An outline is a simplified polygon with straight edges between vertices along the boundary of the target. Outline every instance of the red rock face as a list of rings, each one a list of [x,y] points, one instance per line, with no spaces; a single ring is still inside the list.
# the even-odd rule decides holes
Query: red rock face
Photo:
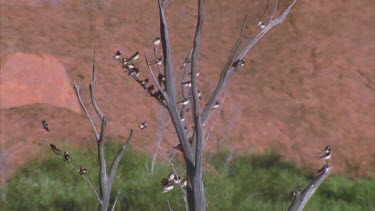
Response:
[[[4,65],[1,69],[1,83],[0,87],[1,93],[1,109],[23,106],[38,103],[44,103],[69,109],[78,113],[80,113],[80,108],[76,98],[76,96],[72,87],[72,81],[68,76],[63,65],[54,57],[50,55],[38,55],[19,53],[8,55]]]
[[[321,167],[322,163],[316,159],[316,153],[330,143],[334,149],[332,160],[335,173],[343,173],[357,178],[373,174],[374,160],[374,31],[372,27],[374,23],[373,1],[337,1],[299,1],[284,23],[272,29],[246,56],[246,65],[235,74],[226,91],[222,110],[214,113],[205,128],[206,134],[210,133],[207,149],[216,150],[217,142],[225,144],[240,152],[249,151],[263,152],[266,148],[276,148],[286,157],[311,172]],[[137,129],[132,144],[136,149],[154,150],[160,107],[141,87],[125,74],[113,56],[118,49],[128,57],[137,51],[152,55],[152,40],[159,35],[158,11],[156,4],[147,0],[129,1],[116,0],[103,2],[95,1],[35,1],[24,2],[1,1],[1,130],[2,156],[13,154],[7,161],[15,170],[35,157],[42,147],[48,147],[43,140],[46,135],[41,128],[41,119],[48,119],[52,130],[48,135],[50,140],[67,142],[86,147],[93,143],[93,135],[88,122],[79,111],[71,86],[71,81],[76,80],[82,87],[82,96],[91,113],[88,85],[91,79],[93,50],[96,46],[97,81],[96,90],[98,103],[108,119],[107,136],[118,139],[127,137],[130,128]],[[202,108],[215,87],[222,67],[238,35],[244,15],[248,14],[245,43],[259,32],[257,25],[262,16],[266,1],[244,0],[229,1],[206,1],[206,14],[199,58],[199,85],[202,92]],[[176,78],[182,77],[179,68],[191,49],[195,28],[197,3],[193,1],[168,1],[167,13]],[[165,121],[166,131],[161,147],[164,151],[170,148],[176,138],[168,116]],[[136,64],[140,70],[140,79],[151,78],[142,57]],[[146,130],[138,131],[138,124],[147,120],[148,126]],[[280,1],[279,7],[284,9],[288,1]],[[177,100],[183,100],[177,91]],[[187,119],[189,131],[191,125]],[[16,85],[10,81],[18,81]]]

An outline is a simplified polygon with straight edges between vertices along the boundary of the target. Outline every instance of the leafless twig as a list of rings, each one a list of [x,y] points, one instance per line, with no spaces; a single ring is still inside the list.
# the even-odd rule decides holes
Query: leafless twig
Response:
[[[101,126],[100,133],[98,131],[90,114],[89,113],[82,100],[79,92],[80,88],[75,82],[73,83],[76,94],[81,106],[84,110],[94,130],[97,143],[98,150],[99,168],[99,188],[100,192],[99,201],[99,205],[98,209],[101,211],[107,211],[108,209],[111,191],[114,178],[116,171],[124,151],[132,139],[133,131],[131,130],[129,136],[127,140],[118,151],[118,152],[113,161],[108,175],[107,166],[105,157],[104,142],[106,131],[107,119],[103,115],[100,110],[96,102],[95,91],[96,74],[95,61],[95,52],[94,50],[93,63],[93,75],[92,80],[90,84],[90,91],[92,104],[96,112],[100,119]],[[87,180],[89,178],[83,177]]]
[[[118,191],[118,193],[115,200],[113,205],[111,211],[114,211],[116,205],[120,194]]]
[[[73,81],[74,88],[78,99],[80,104],[87,116],[89,120],[94,131],[96,140],[100,139],[99,138],[99,134],[96,127],[94,122],[90,114],[84,104],[80,95],[80,86],[75,83],[77,82]]]

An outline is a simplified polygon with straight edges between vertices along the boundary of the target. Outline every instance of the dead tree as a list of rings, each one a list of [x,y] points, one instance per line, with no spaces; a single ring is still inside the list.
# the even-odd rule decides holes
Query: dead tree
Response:
[[[255,37],[246,42],[243,37],[246,18],[244,19],[239,36],[233,47],[221,72],[219,81],[204,108],[201,108],[200,101],[200,94],[197,78],[199,74],[197,67],[201,36],[204,19],[204,0],[199,0],[198,5],[198,18],[196,27],[194,40],[190,54],[181,67],[184,71],[183,79],[180,83],[181,87],[182,101],[178,101],[176,95],[176,82],[172,64],[172,57],[167,20],[165,14],[165,0],[158,0],[158,4],[160,20],[160,38],[154,39],[154,60],[149,61],[146,55],[144,56],[153,80],[154,85],[148,86],[149,81],[147,78],[143,80],[139,80],[139,70],[134,65],[132,61],[139,57],[137,52],[131,58],[120,58],[121,53],[117,51],[115,58],[121,61],[123,68],[128,71],[128,75],[133,77],[144,89],[164,107],[168,110],[173,125],[180,143],[175,148],[180,150],[183,155],[186,167],[187,189],[187,199],[189,210],[205,210],[206,204],[206,200],[202,176],[203,172],[202,164],[203,158],[203,146],[204,132],[203,127],[215,109],[220,105],[219,98],[223,92],[232,77],[241,67],[245,65],[245,57],[251,48],[272,28],[283,22],[295,4],[297,0],[292,0],[286,9],[276,18],[278,0],[276,0],[271,16],[267,22],[259,22],[258,26],[260,31]],[[193,124],[193,131],[190,137],[185,123],[190,107]],[[159,56],[157,52],[159,45],[162,47],[162,56]],[[155,64],[158,71],[158,75],[156,78],[153,68]]]
[[[163,96],[172,121],[183,149],[183,154],[186,166],[188,183],[187,192],[187,197],[190,210],[205,210],[206,204],[206,200],[202,175],[203,171],[202,167],[203,155],[203,127],[217,104],[219,98],[232,76],[245,62],[244,58],[249,51],[254,45],[258,41],[272,28],[282,22],[286,17],[296,2],[295,0],[285,9],[279,17],[275,18],[277,6],[277,1],[274,10],[268,23],[264,24],[261,31],[241,49],[241,45],[243,42],[243,36],[245,21],[242,26],[241,32],[233,48],[221,73],[219,81],[214,91],[210,97],[204,109],[201,109],[199,91],[197,77],[199,73],[197,69],[199,48],[204,18],[204,0],[199,0],[198,5],[198,17],[192,51],[189,62],[185,63],[185,73],[190,75],[191,85],[190,95],[187,95],[182,89],[183,99],[189,99],[192,110],[192,116],[194,127],[191,145],[185,130],[185,123],[180,119],[185,117],[179,114],[185,114],[186,109],[184,105],[181,112],[178,110],[175,92],[176,92],[174,75],[172,65],[172,56],[169,38],[169,34],[167,22],[165,14],[165,0],[158,0],[160,20],[160,34],[163,51],[163,66],[165,78],[165,90],[163,89],[154,76],[153,76],[154,82]],[[149,64],[149,70],[153,73]],[[186,81],[181,82],[186,84]]]
[[[98,197],[99,202],[98,209],[100,211],[107,211],[109,207],[109,203],[113,181],[114,181],[115,175],[117,169],[121,159],[124,151],[132,139],[133,132],[131,129],[130,134],[125,143],[121,146],[113,160],[110,168],[107,167],[107,163],[105,157],[105,134],[106,130],[107,120],[100,110],[97,104],[95,94],[96,71],[95,62],[95,52],[94,50],[93,61],[93,75],[92,80],[89,87],[90,88],[91,102],[94,109],[99,118],[100,126],[100,132],[97,128],[94,121],[83,102],[80,93],[80,87],[74,81],[74,88],[78,99],[80,104],[88,118],[94,131],[98,151],[99,171],[99,193],[100,194],[96,193]],[[118,194],[112,206],[112,210],[114,210],[119,194]],[[93,188],[95,192],[95,188]]]

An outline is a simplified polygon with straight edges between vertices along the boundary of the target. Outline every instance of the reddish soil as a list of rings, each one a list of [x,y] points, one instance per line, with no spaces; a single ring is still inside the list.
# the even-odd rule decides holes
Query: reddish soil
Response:
[[[295,160],[298,165],[309,171],[319,168],[323,162],[316,160],[316,152],[330,143],[334,148],[333,163],[335,172],[358,178],[373,175],[374,163],[374,2],[369,0],[364,1],[344,0],[331,2],[332,1],[299,1],[284,23],[272,29],[247,55],[245,67],[234,76],[225,94],[225,102],[221,111],[213,114],[206,128],[210,133],[208,149],[215,150],[217,140],[224,136],[224,143],[239,152],[252,151],[262,152],[268,148],[276,148],[288,159]],[[59,0],[51,1],[35,0],[21,1],[1,0],[1,181],[31,160],[37,157],[42,147],[48,147],[44,138],[48,135],[41,127],[41,120],[47,119],[51,128],[47,141],[61,145],[66,142],[81,147],[94,145],[92,130],[88,121],[79,109],[71,84],[74,79],[82,86],[81,92],[86,106],[90,105],[88,86],[91,76],[93,48],[96,48],[97,76],[96,92],[99,105],[109,121],[107,135],[112,138],[126,138],[131,127],[136,130],[132,145],[137,149],[153,150],[157,129],[160,107],[139,85],[124,73],[112,56],[117,49],[130,56],[136,51],[152,54],[152,40],[159,35],[158,13],[156,1],[141,0],[137,1],[65,1]],[[203,100],[202,106],[216,85],[220,71],[239,32],[244,15],[248,14],[246,33],[247,41],[258,32],[257,24],[264,10],[266,1],[244,0],[229,1],[207,1],[199,64],[201,73],[199,77]],[[192,46],[196,20],[196,1],[168,1],[167,12],[175,69],[179,68]],[[167,131],[162,147],[166,149],[173,144],[175,136],[168,120]],[[136,64],[141,68],[141,78],[149,77],[143,58]],[[142,132],[136,127],[143,121],[148,121],[148,128]],[[287,1],[281,1],[279,7],[285,8]]]

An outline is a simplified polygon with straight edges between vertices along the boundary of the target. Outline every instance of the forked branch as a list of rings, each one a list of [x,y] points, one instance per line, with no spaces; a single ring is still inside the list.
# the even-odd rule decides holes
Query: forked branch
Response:
[[[205,124],[212,111],[212,108],[220,95],[226,86],[229,80],[235,71],[239,67],[235,64],[239,61],[243,60],[246,55],[253,46],[272,28],[284,21],[287,16],[297,1],[298,0],[293,0],[289,6],[285,9],[279,17],[273,18],[274,15],[277,8],[277,2],[275,5],[274,11],[268,24],[246,45],[242,51],[238,54],[240,45],[242,41],[242,36],[244,25],[243,26],[239,37],[233,48],[233,49],[225,66],[222,70],[219,82],[209,100],[205,108],[202,113],[202,124]]]
[[[92,80],[90,84],[90,89],[91,101],[94,108],[96,112],[99,117],[100,122],[103,122],[103,119],[104,117],[97,104],[95,95],[95,91],[96,75],[96,71],[95,54],[96,50],[94,50],[93,61],[93,75]]]
[[[188,165],[194,166],[195,161],[194,158],[192,148],[191,148],[185,131],[184,124],[181,120],[177,107],[175,96],[175,82],[173,74],[172,61],[168,29],[164,10],[165,8],[165,0],[158,0],[159,11],[160,21],[160,27],[161,41],[163,49],[164,61],[164,71],[166,79],[166,89],[168,97],[167,103],[169,112],[173,123],[175,127],[178,137],[183,147],[184,151],[184,156],[186,156],[187,160],[190,164]]]
[[[107,120],[102,113],[99,108],[96,101],[95,90],[96,77],[95,56],[95,52],[94,50],[93,61],[93,75],[92,80],[90,84],[90,89],[91,101],[94,108],[100,120],[101,128],[99,133],[92,118],[90,114],[84,104],[80,95],[80,88],[74,81],[74,87],[76,94],[81,106],[85,112],[94,130],[97,143],[99,163],[99,180],[100,196],[98,196],[99,202],[99,210],[104,211],[108,209],[112,186],[117,168],[122,157],[124,151],[132,139],[133,131],[131,130],[130,134],[127,140],[119,150],[112,163],[111,168],[108,175],[107,165],[105,157],[105,147],[104,142],[106,131]],[[113,210],[118,199],[118,194],[112,208]],[[94,189],[91,183],[90,183],[93,189]]]

